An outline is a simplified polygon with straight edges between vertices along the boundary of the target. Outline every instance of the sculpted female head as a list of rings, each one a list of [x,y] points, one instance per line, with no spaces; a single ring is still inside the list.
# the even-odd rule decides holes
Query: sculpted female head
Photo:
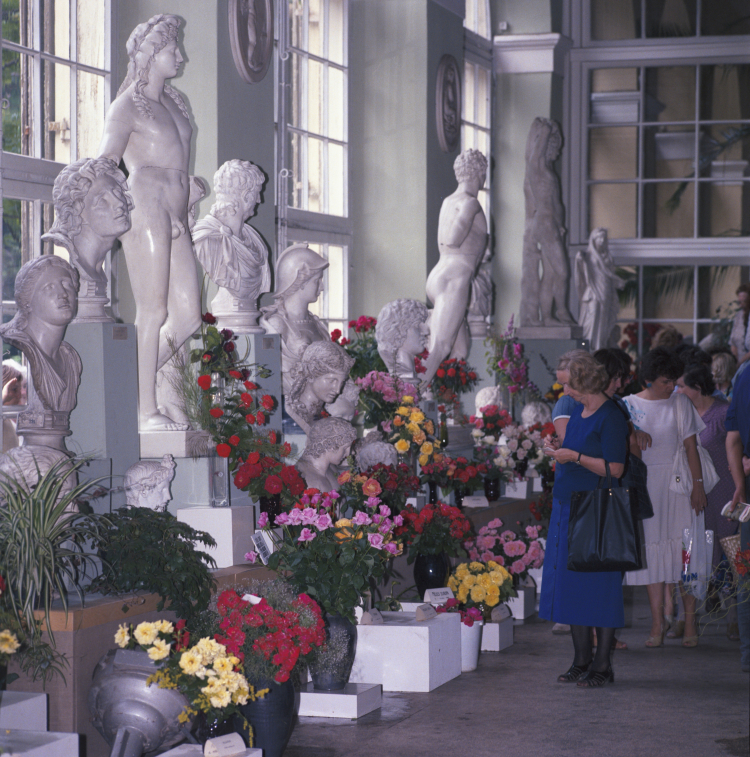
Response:
[[[317,459],[330,452],[337,452],[334,457],[333,464],[340,464],[346,456],[357,435],[353,426],[342,418],[328,417],[313,422],[307,436],[307,443],[302,457],[308,459]]]
[[[170,498],[169,486],[175,474],[175,464],[171,454],[163,455],[161,462],[147,461],[140,461],[129,467],[124,477],[124,486],[128,506],[144,507],[155,510],[164,510]]]
[[[376,339],[379,353],[389,372],[411,376],[414,372],[414,357],[425,350],[430,329],[426,325],[429,314],[427,307],[419,301],[407,299],[399,299],[386,304],[379,313],[376,326]]]
[[[303,352],[300,360],[292,369],[292,388],[289,394],[290,401],[298,399],[307,390],[311,391],[319,401],[327,403],[335,401],[348,377],[355,361],[346,352],[341,346],[331,341],[317,341],[308,345]]]
[[[276,278],[275,285],[274,299],[284,301],[301,290],[310,282],[316,278],[321,281],[325,269],[329,267],[329,262],[309,248],[306,244],[299,243],[286,248],[278,260],[275,273]]]

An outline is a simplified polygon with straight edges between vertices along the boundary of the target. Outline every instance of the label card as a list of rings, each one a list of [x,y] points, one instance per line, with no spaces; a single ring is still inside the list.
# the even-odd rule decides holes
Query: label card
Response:
[[[427,589],[423,598],[424,602],[428,602],[435,605],[442,605],[449,599],[454,598],[454,593],[449,587],[442,587],[440,588]]]
[[[415,617],[416,621],[425,621],[436,617],[437,613],[436,609],[430,604],[424,604],[417,607],[415,613]]]
[[[259,531],[251,536],[255,549],[260,557],[263,564],[267,565],[270,557],[273,551],[273,543],[269,535],[262,531]]]
[[[536,584],[531,576],[527,575],[520,582],[520,586],[524,588],[529,588],[534,589],[536,588]]]
[[[463,506],[466,508],[485,508],[489,506],[489,500],[484,496],[476,496],[473,495],[469,496],[465,496],[463,500]]]
[[[226,735],[209,739],[206,742],[204,749],[204,757],[233,757],[244,754],[246,750],[245,744],[241,736],[236,733]]]
[[[511,617],[511,612],[507,605],[503,604],[499,604],[499,605],[492,609],[490,617],[492,622],[501,622],[507,618]]]
[[[384,624],[384,619],[381,613],[378,609],[375,608],[363,613],[359,621],[359,625],[380,625]]]

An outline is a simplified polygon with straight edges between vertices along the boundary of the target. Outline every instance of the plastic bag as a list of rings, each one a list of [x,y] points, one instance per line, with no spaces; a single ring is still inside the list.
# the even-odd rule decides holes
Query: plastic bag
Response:
[[[705,520],[702,511],[698,516],[693,511],[691,527],[683,529],[682,562],[681,580],[686,591],[695,597],[698,602],[704,602],[706,598],[708,582],[712,574],[712,560],[714,531],[705,529]]]

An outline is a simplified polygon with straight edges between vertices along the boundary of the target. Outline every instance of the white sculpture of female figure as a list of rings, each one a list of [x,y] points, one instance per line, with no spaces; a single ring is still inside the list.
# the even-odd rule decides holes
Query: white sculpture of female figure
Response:
[[[398,453],[393,445],[376,437],[366,437],[359,446],[356,452],[357,467],[361,473],[379,464],[394,466],[398,465]]]
[[[127,262],[136,306],[136,326],[138,353],[139,423],[141,431],[185,430],[188,424],[176,421],[157,405],[156,372],[166,365],[174,353],[201,325],[200,288],[189,227],[190,176],[188,172],[192,129],[184,100],[166,82],[177,74],[183,59],[177,45],[179,19],[174,15],[159,14],[137,27],[128,39],[127,50],[130,60],[126,77],[106,116],[100,154],[116,161],[124,160],[129,174],[129,184],[135,205],[131,215],[132,227],[121,239]]]
[[[107,277],[103,269],[103,263],[115,240],[130,229],[130,212],[134,206],[127,189],[126,178],[114,162],[107,158],[84,158],[64,167],[55,180],[53,194],[55,221],[47,234],[42,236],[42,241],[49,241],[68,250],[71,262],[79,272],[78,312],[74,322],[113,322],[113,318],[106,313],[104,308],[110,302],[107,293]]]
[[[0,328],[2,339],[20,349],[28,360],[35,392],[25,411],[18,415],[17,433],[24,436],[24,442],[52,447],[65,451],[64,437],[70,434],[69,425],[70,412],[75,408],[82,366],[80,357],[70,344],[63,340],[66,328],[76,314],[76,301],[79,279],[77,270],[59,256],[46,255],[32,260],[22,266],[15,278],[15,299],[18,310],[13,319]]]
[[[487,160],[481,152],[469,149],[461,153],[453,163],[458,186],[457,190],[443,201],[439,217],[438,233],[439,261],[430,273],[426,285],[427,299],[435,305],[431,314],[429,356],[425,364],[426,372],[423,377],[423,386],[428,385],[442,362],[449,357],[465,359],[468,354],[470,343],[466,314],[471,290],[471,283],[486,248],[487,236],[487,220],[477,197],[486,177]]]
[[[217,198],[208,215],[197,222],[191,232],[198,258],[209,276],[220,288],[211,305],[211,312],[219,319],[221,326],[245,333],[263,333],[257,322],[260,313],[256,304],[260,294],[270,290],[271,280],[267,246],[258,232],[243,221],[253,215],[260,200],[260,193],[265,177],[261,170],[251,162],[234,159],[224,163],[214,175],[214,188]]]
[[[170,491],[170,484],[175,474],[175,463],[171,454],[165,454],[160,463],[152,461],[140,461],[127,468],[124,479],[124,486],[127,506],[142,507],[158,511],[164,511],[171,498]]]
[[[425,350],[430,332],[428,322],[429,312],[426,306],[419,301],[407,299],[399,299],[386,304],[379,313],[376,326],[376,338],[378,351],[389,372],[406,379],[415,378],[415,357]]]
[[[523,245],[521,319],[521,326],[555,325],[575,323],[566,306],[569,271],[564,241],[565,231],[559,180],[552,165],[559,156],[562,145],[562,138],[558,124],[549,119],[538,117],[534,121],[529,132],[526,148],[526,172],[524,186],[526,221]],[[542,265],[541,280],[539,273],[540,261]]]
[[[618,333],[616,324],[619,311],[619,299],[616,290],[624,288],[625,282],[615,274],[615,266],[609,253],[607,229],[597,228],[591,232],[586,252],[579,251],[576,257],[576,272],[579,300],[579,323],[583,329],[583,337],[589,340],[589,349],[593,351],[606,347],[616,346]]]
[[[282,387],[284,396],[292,390],[292,368],[300,359],[306,347],[316,341],[330,341],[330,336],[324,324],[314,315],[309,312],[309,306],[317,301],[320,294],[325,269],[330,265],[327,261],[304,244],[294,244],[286,249],[278,259],[275,272],[276,290],[273,296],[276,304],[261,309],[263,315],[260,322],[266,333],[278,333],[281,337]]]
[[[348,378],[355,361],[346,352],[340,345],[329,340],[314,342],[306,347],[299,361],[292,370],[292,387],[289,393],[285,395],[285,410],[307,434],[312,423],[318,418],[325,404],[335,402]]]
[[[306,482],[308,486],[323,491],[333,491],[339,488],[336,466],[340,465],[349,453],[352,444],[356,438],[356,431],[351,424],[340,418],[330,417],[314,421],[308,434],[306,447],[295,466]]]

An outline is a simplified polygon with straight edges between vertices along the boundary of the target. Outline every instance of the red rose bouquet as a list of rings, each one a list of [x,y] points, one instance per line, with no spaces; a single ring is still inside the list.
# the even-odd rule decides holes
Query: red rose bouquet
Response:
[[[442,362],[437,371],[430,385],[437,401],[449,405],[456,405],[461,394],[472,391],[478,380],[477,372],[463,359],[452,358]]]
[[[350,373],[352,379],[362,378],[372,371],[386,371],[387,369],[377,350],[377,342],[375,336],[376,318],[363,315],[356,320],[351,320],[348,324],[349,329],[354,331],[354,338],[350,340],[342,335],[341,329],[334,329],[331,333],[331,340],[343,346],[349,356],[355,358],[355,363]]]
[[[429,555],[447,554],[448,556],[463,557],[466,553],[462,545],[470,535],[472,527],[470,522],[458,508],[442,503],[426,504],[419,512],[410,504],[402,511],[403,525],[396,529],[396,537],[403,537],[409,549],[407,562],[412,563],[418,554]]]
[[[290,507],[304,491],[306,487],[305,481],[294,466],[283,461],[290,451],[287,444],[283,445],[275,445],[275,455],[267,454],[257,450],[249,452],[244,460],[238,458],[234,471],[234,484],[238,489],[248,492],[256,501],[263,497],[272,497],[278,495],[282,504]]]

